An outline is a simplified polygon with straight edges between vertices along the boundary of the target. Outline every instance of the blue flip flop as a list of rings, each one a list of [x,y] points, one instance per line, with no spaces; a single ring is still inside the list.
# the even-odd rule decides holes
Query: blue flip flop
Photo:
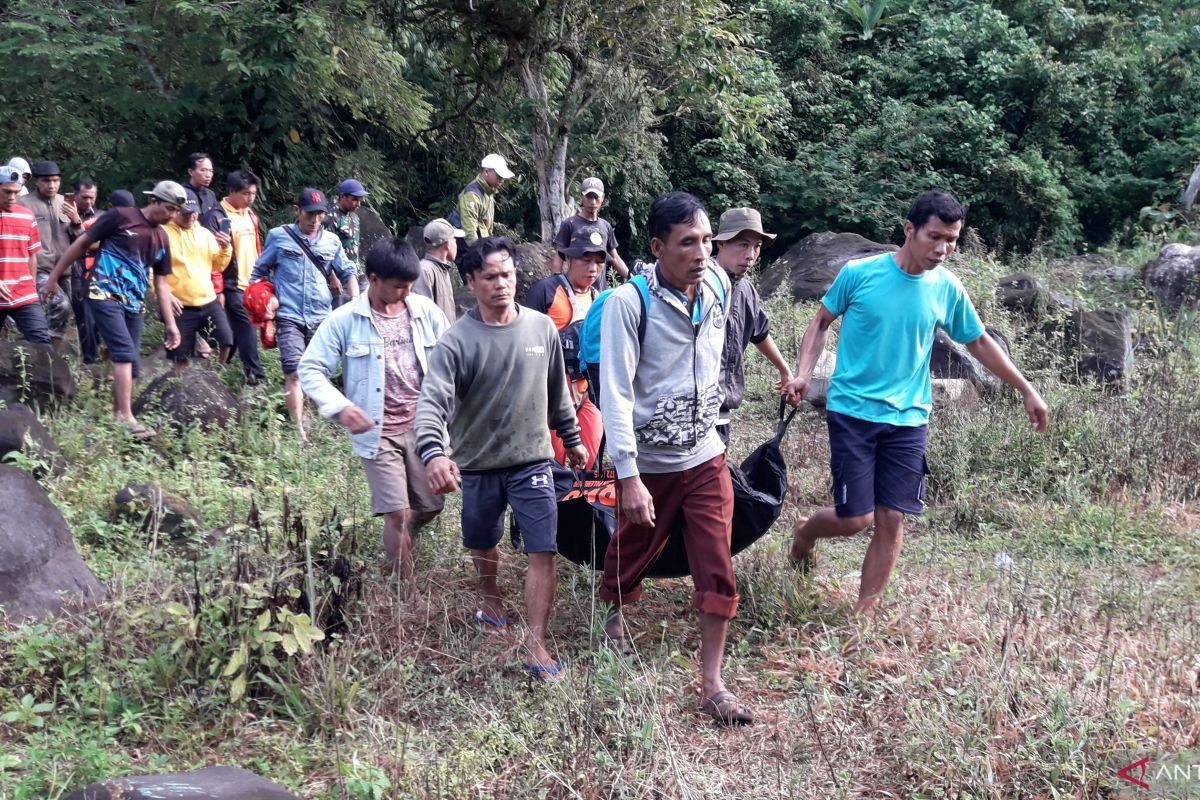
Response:
[[[553,682],[559,678],[565,669],[564,665],[560,662],[556,662],[553,666],[545,666],[537,664],[522,663],[524,669],[529,671],[534,678],[543,683]]]
[[[503,616],[498,619],[485,614],[482,610],[476,610],[474,617],[475,621],[479,624],[481,629],[485,634],[492,635],[501,635],[505,633],[508,620],[507,616]],[[492,626],[490,630],[484,626]]]

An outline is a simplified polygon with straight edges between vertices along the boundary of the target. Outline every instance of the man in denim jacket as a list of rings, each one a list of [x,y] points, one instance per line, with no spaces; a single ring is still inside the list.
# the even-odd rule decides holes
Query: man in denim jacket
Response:
[[[430,521],[443,508],[443,497],[433,493],[417,449],[413,430],[416,405],[429,354],[450,323],[434,302],[410,291],[421,271],[414,248],[401,238],[376,243],[364,260],[369,285],[366,294],[333,312],[317,330],[299,362],[298,377],[304,392],[314,400],[322,417],[335,418],[350,431],[353,451],[361,457],[371,493],[372,513],[385,516],[383,540],[392,567],[402,578],[412,574],[412,531]],[[343,366],[344,395],[329,380],[339,364]]]
[[[339,238],[322,227],[328,204],[323,193],[315,189],[305,188],[299,193],[295,208],[298,222],[273,228],[268,235],[251,277],[251,282],[267,278],[273,282],[279,306],[276,315],[276,335],[285,382],[285,391],[289,413],[297,425],[302,439],[307,440],[303,425],[304,399],[296,374],[300,359],[318,327],[330,313],[332,301],[331,283],[339,290],[348,290],[352,299],[359,294],[355,268],[346,258]]]

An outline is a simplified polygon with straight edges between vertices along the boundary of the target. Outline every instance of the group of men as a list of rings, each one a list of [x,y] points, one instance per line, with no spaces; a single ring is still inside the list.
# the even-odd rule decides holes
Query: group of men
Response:
[[[114,192],[108,213],[96,215],[94,182],[80,181],[72,198],[57,198],[58,170],[48,161],[33,165],[37,198],[21,200],[26,176],[14,162],[0,174],[0,320],[11,316],[27,339],[46,343],[64,323],[47,324],[37,293],[52,303],[67,271],[79,265],[78,324],[90,326],[113,362],[115,413],[139,436],[148,432],[130,412],[129,396],[138,361],[145,290],[153,273],[168,352],[182,365],[196,351],[197,333],[208,326],[226,361],[237,351],[249,382],[262,379],[255,329],[246,311],[244,293],[258,281],[270,279],[289,409],[303,432],[304,395],[348,430],[370,487],[372,512],[383,518],[388,564],[403,578],[413,573],[413,536],[443,509],[445,494],[462,489],[462,539],[479,575],[474,623],[486,634],[507,635],[509,614],[497,579],[504,519],[510,508],[529,562],[525,573],[524,666],[535,678],[554,682],[565,670],[547,643],[556,583],[557,501],[552,461],[577,470],[598,466],[605,445],[617,478],[617,529],[606,552],[599,595],[608,606],[604,644],[622,655],[633,647],[624,614],[675,529],[681,527],[694,585],[691,606],[699,613],[702,711],[721,724],[749,724],[754,715],[722,681],[725,638],[739,601],[730,551],[734,496],[726,455],[731,414],[744,400],[744,351],[753,343],[778,371],[777,391],[795,405],[805,398],[831,322],[843,318],[827,403],[834,505],[796,523],[790,556],[800,571],[812,568],[816,541],[875,528],[863,564],[857,613],[874,614],[901,550],[905,515],[923,512],[926,424],[931,407],[929,360],[937,328],[943,329],[1000,378],[1019,390],[1034,429],[1047,427],[1047,405],[985,331],[961,283],[942,263],[954,251],[966,214],[948,192],[926,191],[914,201],[905,220],[902,248],[844,266],[804,335],[795,374],[770,337],[770,325],[747,273],[773,238],[754,209],[734,208],[721,215],[716,234],[699,200],[676,191],[654,200],[646,223],[654,261],[631,272],[620,258],[611,225],[599,217],[605,187],[598,177],[583,181],[580,211],[555,236],[555,271],[517,304],[513,243],[493,234],[495,192],[513,173],[499,154],[484,157],[478,177],[460,193],[455,213],[425,225],[423,258],[405,239],[385,239],[360,255],[356,213],[365,191],[354,178],[342,182],[335,210],[320,190],[305,188],[295,199],[296,222],[272,229],[263,242],[252,210],[259,180],[245,169],[229,173],[223,201],[211,192],[212,160],[195,153],[186,186],[163,180],[152,189],[142,210]],[[474,302],[460,318],[454,296],[456,270]],[[603,287],[609,262],[625,283]]]
[[[213,190],[214,164],[207,152],[190,154],[184,182],[162,181],[146,193],[146,207],[138,209],[130,192],[118,189],[109,196],[107,213],[99,209],[97,184],[88,177],[75,182],[72,193],[60,194],[62,175],[55,162],[12,159],[0,175],[0,325],[10,317],[25,340],[61,349],[73,313],[83,364],[96,364],[104,347],[112,364],[114,414],[138,439],[157,435],[132,415],[132,384],[138,374],[146,292],[153,281],[167,354],[182,369],[192,357],[210,355],[209,338],[217,344],[222,364],[239,355],[247,385],[263,381],[258,326],[245,305],[245,294],[254,280],[271,279],[276,295],[273,305],[289,410],[303,438],[303,398],[295,373],[301,353],[315,330],[333,308],[354,298],[366,281],[358,266],[360,227],[357,211],[367,193],[360,181],[349,177],[338,186],[336,203],[330,205],[322,191],[306,188],[299,193],[294,209],[296,222],[271,229],[264,238],[254,208],[260,179],[248,170],[234,170],[225,177],[226,196],[219,200]]]
[[[726,456],[729,416],[744,398],[743,350],[752,342],[779,371],[778,391],[795,405],[805,397],[830,321],[845,317],[828,404],[835,505],[796,523],[791,556],[798,569],[810,568],[816,540],[877,527],[866,555],[857,612],[873,614],[899,554],[904,515],[923,511],[925,423],[932,404],[928,362],[937,328],[943,328],[996,374],[1022,392],[1031,425],[1046,427],[1046,404],[985,332],[959,280],[941,265],[954,249],[966,212],[947,192],[927,192],[915,200],[904,224],[905,244],[899,251],[844,267],[804,338],[795,376],[770,338],[769,323],[746,273],[773,238],[752,208],[724,212],[715,236],[701,202],[685,192],[666,194],[651,205],[647,227],[655,260],[618,288],[600,291],[597,285],[616,246],[610,230],[596,224],[604,184],[592,177],[583,183],[586,214],[568,221],[555,241],[562,271],[531,287],[524,306],[517,304],[513,243],[504,237],[480,236],[463,252],[446,245],[423,260],[403,241],[380,242],[365,258],[369,289],[353,308],[336,311],[319,329],[300,362],[300,383],[325,415],[348,428],[370,484],[373,512],[385,517],[384,543],[395,570],[404,577],[413,570],[413,535],[443,508],[443,495],[462,489],[462,538],[478,572],[478,606],[472,617],[484,634],[505,635],[509,612],[497,580],[504,516],[510,508],[528,563],[525,575],[524,667],[540,680],[558,680],[564,669],[547,644],[556,578],[557,500],[551,462],[579,469],[595,465],[604,440],[617,476],[618,527],[606,553],[599,598],[608,604],[604,644],[622,655],[632,648],[622,608],[639,599],[642,583],[680,522],[694,584],[692,604],[700,616],[702,711],[721,724],[749,724],[754,716],[722,681],[725,638],[739,601],[729,548],[734,497]],[[413,291],[456,259],[475,304],[459,319]],[[425,227],[426,243],[462,241],[471,233],[440,219]],[[598,353],[588,356],[585,330],[594,320],[599,328]],[[344,393],[330,379],[342,368]]]

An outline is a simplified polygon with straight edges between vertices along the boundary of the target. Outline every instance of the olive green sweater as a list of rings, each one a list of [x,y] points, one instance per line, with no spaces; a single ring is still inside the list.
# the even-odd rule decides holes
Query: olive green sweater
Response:
[[[461,470],[474,471],[502,469],[553,458],[550,427],[556,431],[568,449],[581,444],[578,424],[571,400],[561,346],[555,326],[546,315],[518,305],[518,319],[506,325],[487,325],[473,309],[452,325],[432,351],[416,411],[415,426],[418,449],[425,464],[438,455],[450,455]]]

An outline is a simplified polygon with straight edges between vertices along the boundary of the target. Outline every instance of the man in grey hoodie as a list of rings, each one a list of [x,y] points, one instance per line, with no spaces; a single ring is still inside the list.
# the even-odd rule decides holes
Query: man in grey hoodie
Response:
[[[484,237],[463,256],[461,269],[478,304],[450,327],[430,355],[416,411],[417,447],[435,493],[452,493],[462,484],[462,537],[479,574],[480,608],[474,616],[486,633],[501,634],[507,630],[504,602],[497,584],[498,552],[506,506],[512,509],[529,560],[525,588],[528,630],[525,667],[539,680],[558,679],[563,667],[548,652],[544,639],[556,583],[557,500],[550,464],[553,456],[550,427],[563,439],[568,465],[582,470],[588,459],[570,397],[564,359],[556,327],[546,315],[515,304],[516,278],[512,241],[501,237]]]
[[[600,598],[616,607],[605,625],[610,645],[622,652],[628,647],[621,607],[640,598],[641,583],[664,548],[677,521],[681,520],[694,587],[692,606],[700,613],[702,709],[722,725],[747,724],[754,717],[724,685],[721,670],[728,622],[735,615],[738,602],[730,550],[733,492],[723,443],[715,428],[722,397],[719,379],[731,286],[724,272],[711,266],[712,228],[701,203],[689,193],[677,192],[659,197],[651,206],[648,228],[657,265],[646,273],[648,304],[632,282],[616,289],[607,301],[601,321],[601,397],[607,440],[618,478],[618,527],[606,553]],[[645,313],[644,336],[637,333]]]

